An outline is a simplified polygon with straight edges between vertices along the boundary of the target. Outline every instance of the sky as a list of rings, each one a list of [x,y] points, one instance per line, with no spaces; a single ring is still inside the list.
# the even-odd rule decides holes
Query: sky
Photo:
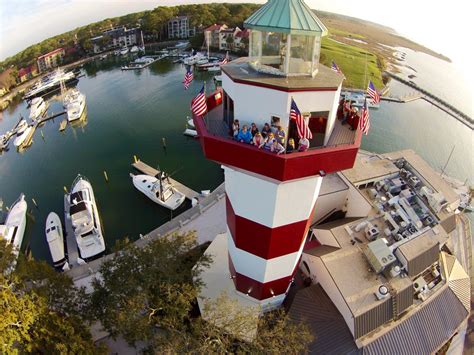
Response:
[[[395,1],[347,0],[306,0],[307,4],[312,8],[369,20],[392,28],[402,35],[451,58],[458,68],[470,68],[473,54],[472,41],[473,29],[470,3],[466,0],[453,0],[449,2],[438,0],[399,0]],[[99,20],[162,6],[195,3],[218,2],[248,2],[265,3],[263,0],[217,0],[211,1],[185,0],[30,0],[0,0],[0,61],[33,44],[47,38]]]

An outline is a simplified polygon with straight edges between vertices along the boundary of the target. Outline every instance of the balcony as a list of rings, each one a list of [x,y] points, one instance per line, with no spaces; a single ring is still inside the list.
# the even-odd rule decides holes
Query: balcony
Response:
[[[212,95],[207,98],[209,112],[206,117],[194,116],[193,118],[203,151],[207,159],[213,160],[221,164],[235,167],[281,181],[285,181],[312,176],[328,174],[347,169],[352,168],[361,142],[361,130],[352,131],[346,126],[342,126],[337,119],[327,145],[313,148],[303,152],[284,153],[279,155],[254,146],[233,140],[228,125],[223,119],[223,107],[219,99]]]

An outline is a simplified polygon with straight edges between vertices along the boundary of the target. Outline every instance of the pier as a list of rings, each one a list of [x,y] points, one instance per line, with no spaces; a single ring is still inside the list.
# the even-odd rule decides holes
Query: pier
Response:
[[[404,79],[392,73],[388,72],[383,72],[393,79],[398,81],[406,85],[411,87],[420,93],[417,95],[411,95],[401,98],[381,97],[381,100],[403,103],[413,101],[418,99],[422,99],[430,103],[453,117],[470,128],[474,130],[474,119],[469,116],[453,106],[444,100],[424,89],[419,86],[413,82]]]
[[[169,177],[169,179],[172,185],[189,199],[196,199],[201,195],[195,191],[181,183]],[[132,164],[135,169],[147,175],[156,176],[160,171],[150,166],[142,161],[138,159]]]
[[[64,194],[64,224],[65,236],[67,248],[68,259],[69,265],[72,268],[78,265],[78,260],[79,256],[76,242],[69,213],[70,204],[69,201],[69,194]]]

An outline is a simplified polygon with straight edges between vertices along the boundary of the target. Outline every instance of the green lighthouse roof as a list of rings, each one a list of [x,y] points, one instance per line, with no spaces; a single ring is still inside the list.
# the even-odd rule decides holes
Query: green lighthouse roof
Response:
[[[324,25],[304,2],[303,0],[270,0],[243,22],[245,28],[261,31],[293,34],[312,35],[319,33],[323,36],[327,35],[327,30]]]

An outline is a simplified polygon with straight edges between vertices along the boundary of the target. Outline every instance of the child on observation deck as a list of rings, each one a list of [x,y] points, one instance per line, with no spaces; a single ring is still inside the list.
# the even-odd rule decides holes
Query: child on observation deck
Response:
[[[267,123],[265,123],[263,128],[261,132],[263,137],[266,138],[267,138],[270,133],[272,133],[272,131],[270,125]]]
[[[253,138],[253,145],[254,145],[259,148],[259,149],[263,147],[266,141],[266,140],[262,135],[260,132],[257,132]]]
[[[296,151],[295,142],[293,138],[290,138],[288,141],[287,150],[286,148],[287,153],[293,152]]]
[[[298,151],[300,152],[308,150],[310,144],[308,139],[304,137],[303,137],[299,140],[299,144]]]
[[[249,144],[252,142],[252,135],[248,129],[248,125],[244,125],[240,131],[237,136],[237,140],[240,142],[246,143]]]
[[[256,133],[260,132],[259,131],[255,123],[252,123],[251,126],[250,131],[253,137],[255,137]]]
[[[285,132],[282,127],[283,126],[278,126],[278,128],[276,132],[275,133],[276,140],[277,140],[279,144],[284,145],[285,143],[285,136],[286,136]]]
[[[266,140],[266,141],[263,147],[265,149],[271,151],[273,143],[274,140],[275,142],[274,134],[270,132],[267,137]]]
[[[239,134],[240,128],[239,120],[237,119],[236,118],[233,122],[232,127],[232,133],[235,140],[238,134]]]
[[[273,140],[270,151],[277,154],[281,154],[281,153],[285,152],[285,150],[284,146],[279,143],[277,139],[273,139]]]

